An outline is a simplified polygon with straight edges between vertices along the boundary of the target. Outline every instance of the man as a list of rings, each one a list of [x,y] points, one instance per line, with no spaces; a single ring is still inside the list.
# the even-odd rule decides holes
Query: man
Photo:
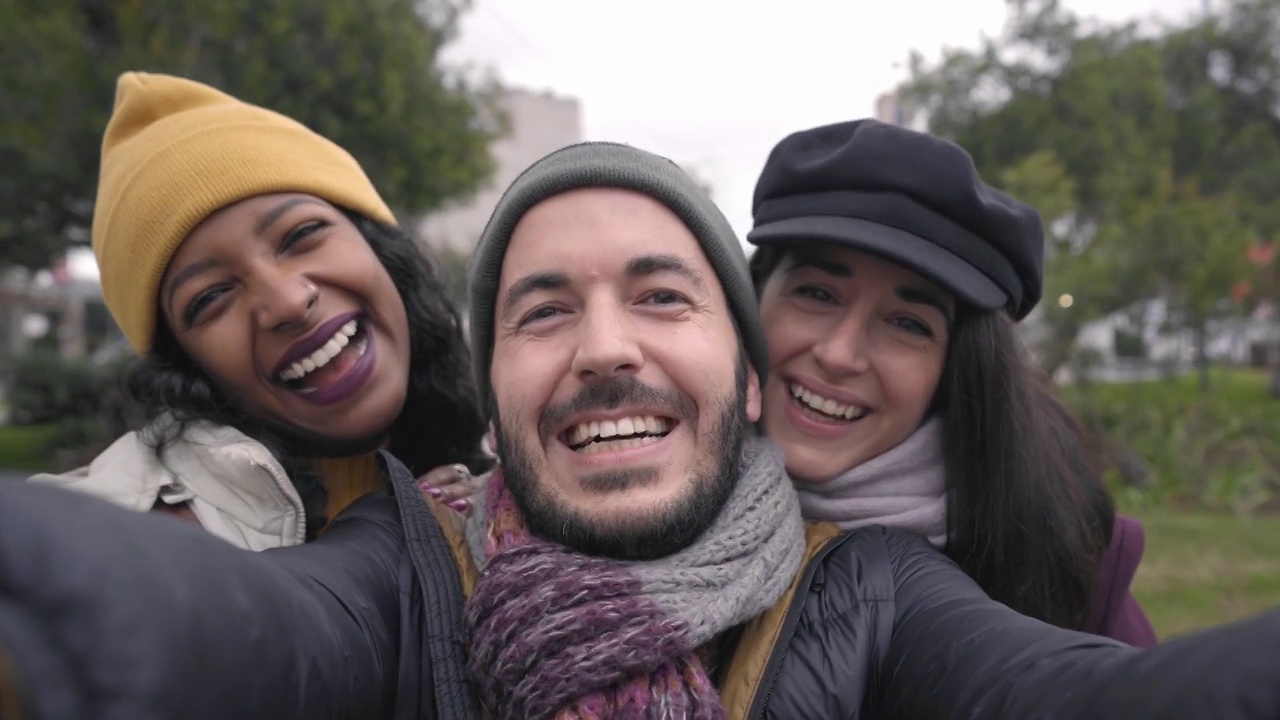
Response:
[[[188,697],[182,717],[434,717],[459,714],[448,649],[466,642],[471,683],[493,717],[789,718],[804,717],[1275,717],[1280,711],[1280,615],[1272,614],[1144,652],[1032,621],[990,601],[949,561],[914,536],[874,529],[836,538],[827,526],[804,527],[777,453],[747,427],[759,415],[759,385],[767,369],[742,252],[720,213],[674,164],[623,145],[589,144],[565,149],[534,165],[506,194],[487,229],[472,268],[472,329],[481,396],[492,411],[502,463],[468,525],[471,561],[460,552],[466,630],[425,629],[430,660],[405,673],[405,626],[424,611],[422,590],[400,558],[418,569],[439,528],[424,516],[411,478],[392,472],[401,507],[378,495],[356,502],[315,544],[256,554],[238,551],[191,529],[44,488],[0,488],[0,649],[8,650],[9,684],[47,717],[172,717]]]
[[[731,659],[731,629],[769,610],[786,591],[800,565],[805,539],[798,505],[775,450],[747,435],[747,424],[758,419],[765,350],[743,254],[724,218],[674,165],[624,146],[588,145],[556,155],[522,176],[498,209],[475,255],[472,290],[474,351],[483,402],[492,407],[502,468],[491,481],[489,503],[473,516],[473,529],[487,528],[493,545],[479,559],[502,553],[480,579],[470,603],[473,673],[500,716],[547,716],[573,704],[622,712],[622,697],[664,686],[674,707],[719,708],[713,680]],[[581,644],[572,655],[591,659],[591,672],[573,671],[553,648],[568,641]],[[501,639],[513,634],[547,641],[522,643],[515,658]],[[625,188],[649,179],[652,195]],[[616,187],[601,185],[597,169],[606,173]]]

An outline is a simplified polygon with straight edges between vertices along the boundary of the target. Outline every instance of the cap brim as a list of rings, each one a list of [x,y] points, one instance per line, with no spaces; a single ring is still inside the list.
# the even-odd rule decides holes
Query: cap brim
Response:
[[[955,294],[960,301],[983,310],[995,310],[1008,304],[1007,294],[984,274],[962,259],[945,249],[912,233],[870,221],[838,216],[809,216],[782,220],[757,227],[748,233],[747,241],[759,246],[776,246],[815,242],[824,242],[870,253],[907,267]]]

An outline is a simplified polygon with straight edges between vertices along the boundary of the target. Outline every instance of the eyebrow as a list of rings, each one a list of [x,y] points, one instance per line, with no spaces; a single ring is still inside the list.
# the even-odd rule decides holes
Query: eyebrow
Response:
[[[508,315],[514,307],[523,299],[534,292],[560,289],[568,286],[570,282],[566,274],[558,272],[546,271],[531,274],[521,278],[512,284],[505,294],[502,305],[502,316]]]
[[[305,197],[295,197],[284,201],[265,214],[254,226],[254,233],[260,236],[276,222],[289,210],[301,204],[313,204],[323,206],[323,204],[313,198]]]
[[[679,256],[668,254],[652,254],[634,257],[628,261],[625,270],[627,275],[631,278],[640,278],[666,272],[673,273],[686,279],[701,291],[705,291],[705,283],[701,273],[691,267]]]
[[[895,295],[905,302],[924,305],[937,309],[949,324],[953,319],[953,312],[946,302],[935,293],[918,287],[908,286],[901,286],[895,290]],[[800,255],[796,257],[788,269],[789,272],[806,266],[840,278],[850,278],[854,275],[852,268],[840,263],[816,257]]]

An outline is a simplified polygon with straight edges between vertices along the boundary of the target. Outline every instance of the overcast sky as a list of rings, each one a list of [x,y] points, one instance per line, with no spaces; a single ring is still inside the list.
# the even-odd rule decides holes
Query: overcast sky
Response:
[[[750,198],[755,179],[771,147],[787,133],[820,124],[872,115],[875,97],[906,78],[905,60],[913,47],[934,58],[944,46],[975,47],[983,35],[999,35],[1006,16],[1004,0],[881,0],[877,1],[793,0],[766,3],[749,0],[649,0],[640,4],[610,0],[477,0],[447,58],[451,61],[492,67],[506,83],[573,96],[582,102],[588,140],[624,141],[695,167],[713,184],[716,200],[741,236],[750,226]],[[1067,7],[1083,15],[1112,21],[1152,17],[1159,6],[1161,16],[1179,20],[1203,7],[1200,0],[1066,0]]]

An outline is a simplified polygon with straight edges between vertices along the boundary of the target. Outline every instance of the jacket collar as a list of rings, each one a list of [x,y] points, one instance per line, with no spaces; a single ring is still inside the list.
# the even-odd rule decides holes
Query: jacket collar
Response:
[[[279,545],[301,544],[305,536],[305,519],[301,500],[283,468],[266,447],[232,427],[201,422],[192,424],[157,457],[152,440],[171,420],[164,417],[141,431],[122,436],[87,466],[61,475],[42,474],[31,479],[91,494],[136,511],[150,510],[158,500],[168,503],[190,502],[202,524],[213,533],[243,545],[241,529],[277,537]],[[220,527],[229,523],[237,528],[220,532]]]

